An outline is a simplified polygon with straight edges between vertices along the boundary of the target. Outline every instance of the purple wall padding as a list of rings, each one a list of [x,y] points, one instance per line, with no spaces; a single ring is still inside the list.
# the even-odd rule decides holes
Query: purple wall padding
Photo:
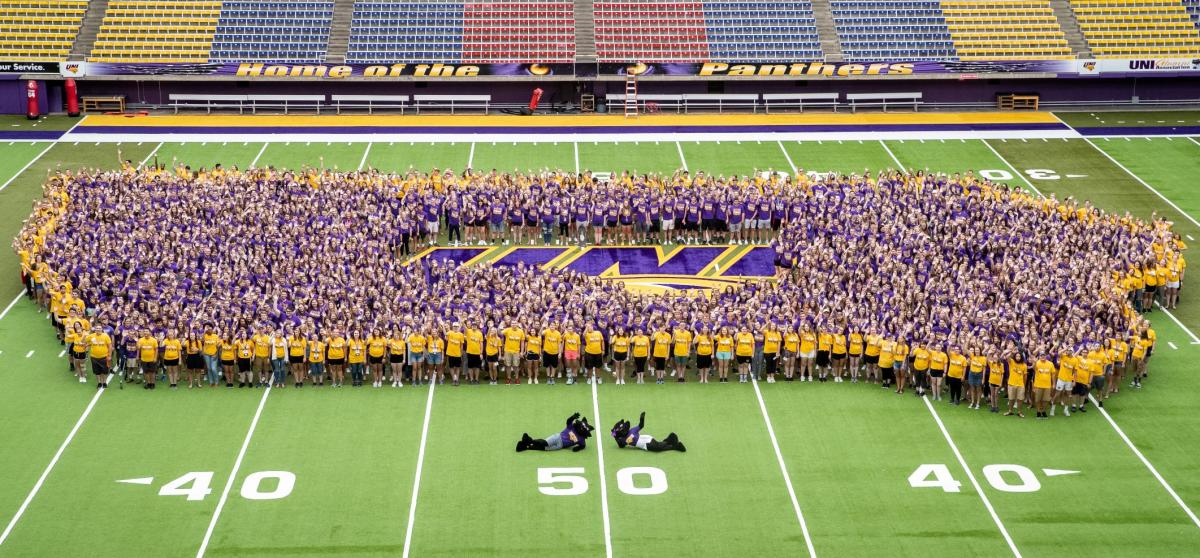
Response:
[[[644,81],[638,85],[640,93],[737,93],[832,92],[849,93],[922,91],[926,103],[992,103],[1000,93],[1039,93],[1043,102],[1072,101],[1082,102],[1127,101],[1137,95],[1142,101],[1200,99],[1200,77],[1172,77],[1107,78],[929,80],[912,79],[892,80],[830,80],[690,82],[662,82]],[[603,94],[624,92],[623,82],[392,82],[349,82],[329,81],[307,82],[151,81],[109,81],[85,79],[79,81],[80,95],[125,95],[130,103],[168,104],[170,93],[262,94],[491,94],[496,103],[525,103],[534,87],[544,88],[543,106],[567,102],[578,102],[579,94],[589,90],[603,100]],[[23,82],[0,75],[0,113],[24,114]],[[51,82],[42,97],[49,102],[42,109],[60,111],[62,103],[61,82]]]

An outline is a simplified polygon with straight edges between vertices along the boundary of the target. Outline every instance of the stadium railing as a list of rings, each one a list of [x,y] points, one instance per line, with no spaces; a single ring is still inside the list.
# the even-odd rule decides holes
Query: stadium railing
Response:
[[[911,106],[915,112],[922,103],[923,94],[919,92],[896,92],[892,93],[859,93],[847,94],[846,98],[853,113],[860,107],[881,107],[885,113],[889,105],[895,106],[900,105]]]
[[[837,110],[839,93],[770,93],[762,95],[764,111],[769,114],[772,107],[785,109],[791,107],[797,108],[802,113],[806,107],[825,108],[832,108],[835,113]]]
[[[343,109],[366,109],[368,114],[372,114],[375,108],[398,108],[402,114],[409,105],[410,96],[406,95],[338,95],[331,95],[337,114],[341,114]]]
[[[247,95],[194,94],[193,94],[169,94],[168,99],[176,114],[180,108],[204,108],[210,115],[213,109],[238,108],[239,114],[243,112],[248,99]]]
[[[442,109],[449,108],[451,114],[454,114],[456,109],[483,109],[484,114],[488,114],[491,104],[491,95],[414,95],[412,106],[419,115],[422,108],[429,109]]]

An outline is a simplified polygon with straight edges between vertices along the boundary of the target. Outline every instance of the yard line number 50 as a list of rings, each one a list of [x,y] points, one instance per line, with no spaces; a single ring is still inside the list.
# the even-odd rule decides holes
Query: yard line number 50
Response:
[[[589,488],[588,480],[581,475],[585,473],[584,467],[548,467],[537,469],[538,490],[541,494],[552,496],[575,496],[585,494]],[[623,493],[631,495],[657,495],[667,491],[668,485],[666,473],[661,469],[654,467],[625,467],[616,472],[617,487]],[[637,477],[646,479],[645,484],[636,481]]]

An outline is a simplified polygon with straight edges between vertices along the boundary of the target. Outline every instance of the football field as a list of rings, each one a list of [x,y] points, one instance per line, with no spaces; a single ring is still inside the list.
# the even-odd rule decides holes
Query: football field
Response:
[[[399,389],[97,389],[74,381],[47,317],[20,293],[16,255],[0,259],[0,365],[0,558],[12,556],[463,556],[1089,556],[1196,556],[1200,548],[1200,363],[1200,305],[1185,284],[1179,309],[1149,314],[1159,337],[1144,389],[1123,388],[1103,409],[1043,421],[993,415],[863,384],[805,383],[754,384],[410,386]],[[877,140],[864,133],[861,139],[595,142],[298,141],[265,143],[218,137],[213,141],[31,142],[0,142],[0,236],[13,239],[50,170],[117,166],[121,157],[139,163],[356,169],[537,169],[744,174],[757,170],[862,172],[893,168],[976,173],[1048,196],[1089,200],[1106,211],[1168,218],[1190,246],[1200,239],[1200,138],[1188,136]],[[514,453],[519,435],[550,436],[577,410],[598,426],[586,452]],[[660,438],[673,431],[688,445],[686,454],[618,450],[607,431],[620,418],[632,420],[647,412],[646,432]],[[1065,122],[1099,122],[1101,118],[1072,115]],[[1170,113],[1195,125],[1197,113]]]

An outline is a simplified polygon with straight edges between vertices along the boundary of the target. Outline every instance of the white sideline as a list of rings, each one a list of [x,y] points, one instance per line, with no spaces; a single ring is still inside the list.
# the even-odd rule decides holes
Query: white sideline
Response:
[[[1098,147],[1089,139],[1085,137],[1084,140],[1097,151],[1139,183],[1152,192],[1171,207],[1188,220],[1196,227],[1200,227],[1200,223],[1188,213],[1184,212],[1181,208],[1126,167],[1106,152]]]
[[[414,481],[402,554],[402,558],[408,558],[410,553],[412,536],[418,500],[418,496],[423,466],[423,462],[427,440],[433,399],[436,383],[430,381],[425,413],[423,421]]]
[[[473,168],[473,161],[475,153],[475,142],[471,142],[469,151],[467,164],[467,168]]]
[[[597,449],[599,470],[599,476],[601,488],[601,499],[603,518],[603,528],[605,544],[605,554],[606,558],[612,558],[611,528],[607,495],[606,476],[603,448],[604,444],[598,439],[595,443]],[[600,418],[598,402],[598,392],[596,383],[594,381],[591,385],[593,404],[593,421],[595,425],[600,425],[604,424]]]
[[[776,144],[777,143],[781,150],[791,169],[794,176],[798,172],[798,168],[795,164],[787,151],[784,146],[781,140],[777,140]]]
[[[140,163],[137,168],[141,168],[145,166],[148,161],[153,157],[162,146],[164,142],[159,142],[156,146]]]
[[[222,510],[227,501],[229,493],[236,480],[250,442],[252,438],[270,392],[272,388],[268,386],[264,391],[242,445],[235,460],[233,468],[228,478],[196,556],[202,558],[206,550]]]
[[[6,181],[0,187],[0,192],[6,189],[17,177],[21,175],[27,170],[47,152],[55,146],[58,142],[49,142],[49,145]]]
[[[763,398],[756,379],[752,375],[751,380],[758,402],[759,407],[764,419],[767,429],[785,484],[805,541],[810,558],[816,558],[816,554],[807,526],[806,522],[800,507],[779,445]]]
[[[574,154],[575,173],[576,171],[577,175],[580,171],[580,159],[579,155],[578,142],[572,142]]]
[[[1200,529],[1200,520],[1179,496],[1151,463],[1138,449],[1117,424],[1113,418],[1108,413],[1090,393],[1087,398],[1093,403],[1093,408],[1099,410],[1101,414],[1114,429],[1125,443],[1148,469],[1163,487],[1188,516],[1195,525]]]
[[[689,171],[686,159],[680,143],[679,141],[675,141],[682,166],[683,171]]]
[[[362,170],[366,164],[373,142],[368,142],[361,159],[357,170]]]
[[[260,150],[250,164],[250,168],[255,168],[259,160],[267,148],[270,142],[264,142]]]
[[[959,463],[987,509],[1011,550],[1015,558],[1021,558],[1021,554],[970,468],[943,423],[927,396],[922,396],[922,399],[948,443]]]
[[[5,529],[0,535],[0,546],[6,541],[13,529],[43,485],[50,473],[61,457],[64,452],[94,408],[100,398],[107,389],[97,389],[95,394],[45,469]]]
[[[995,156],[1009,168],[1015,176],[1019,176],[1026,184],[1030,189],[1040,197],[1045,197],[1039,189],[1035,187],[1025,175],[1025,174],[1019,171],[1005,158],[986,140],[982,140],[985,145],[989,148]]]
[[[884,140],[879,140],[880,144],[898,166],[901,171],[905,173],[908,172],[904,165],[900,161],[894,154],[890,148],[889,148]]]
[[[1167,316],[1189,336],[1192,340],[1191,344],[1200,344],[1200,338],[1188,328],[1175,316],[1165,308],[1155,301],[1155,305],[1159,307],[1164,313]]]
[[[16,303],[25,295],[23,290],[14,297],[14,298],[3,310],[0,314],[0,320],[2,320]]]

